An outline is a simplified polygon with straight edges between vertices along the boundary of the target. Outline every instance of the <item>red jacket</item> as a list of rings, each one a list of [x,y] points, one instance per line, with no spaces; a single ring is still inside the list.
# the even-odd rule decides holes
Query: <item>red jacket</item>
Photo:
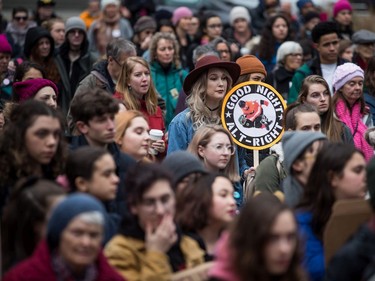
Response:
[[[52,268],[51,263],[51,258],[49,250],[46,242],[42,241],[35,250],[32,256],[14,267],[4,275],[3,281],[53,281],[57,280],[56,276]],[[125,281],[108,263],[106,259],[102,253],[100,253],[96,262],[98,272],[98,276],[97,281]]]
[[[141,109],[138,111],[141,111],[148,121],[148,126],[149,124],[150,129],[157,129],[162,130],[165,134],[165,127],[163,115],[161,108],[158,105],[157,108],[156,112],[154,115],[150,115],[147,111],[146,105],[145,101],[141,99],[140,101]],[[115,92],[113,96],[115,98],[121,101],[122,99],[121,93],[117,92]]]

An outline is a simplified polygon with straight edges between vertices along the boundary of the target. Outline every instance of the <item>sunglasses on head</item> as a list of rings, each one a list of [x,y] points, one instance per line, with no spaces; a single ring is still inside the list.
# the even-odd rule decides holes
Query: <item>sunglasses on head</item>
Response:
[[[27,20],[27,16],[22,17],[18,16],[19,17],[15,17],[13,18],[17,21],[22,21],[20,20],[26,21]]]

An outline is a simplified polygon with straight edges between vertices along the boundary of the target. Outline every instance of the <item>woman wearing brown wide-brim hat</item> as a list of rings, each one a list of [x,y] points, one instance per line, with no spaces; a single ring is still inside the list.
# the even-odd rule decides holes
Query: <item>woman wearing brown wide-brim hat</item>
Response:
[[[191,71],[185,79],[183,85],[184,92],[188,95],[187,100],[187,109],[175,116],[169,126],[169,133],[168,153],[178,150],[186,150],[196,130],[203,125],[208,124],[220,124],[220,113],[222,101],[224,97],[238,78],[240,73],[240,69],[239,65],[233,62],[224,62],[215,56],[208,55],[200,59],[197,63],[195,69]]]

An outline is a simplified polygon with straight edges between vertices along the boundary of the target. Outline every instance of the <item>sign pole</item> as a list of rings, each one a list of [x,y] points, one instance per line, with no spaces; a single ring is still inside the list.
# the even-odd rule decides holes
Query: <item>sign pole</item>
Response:
[[[253,150],[253,164],[254,168],[258,168],[257,167],[259,164],[259,150]]]

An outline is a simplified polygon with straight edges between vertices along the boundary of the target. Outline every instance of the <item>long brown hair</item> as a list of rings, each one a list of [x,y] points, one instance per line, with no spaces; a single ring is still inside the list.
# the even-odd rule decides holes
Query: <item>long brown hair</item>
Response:
[[[116,86],[116,91],[120,93],[122,97],[122,101],[128,110],[141,110],[141,107],[139,99],[132,91],[128,86],[129,80],[132,73],[136,64],[140,64],[147,68],[149,72],[150,72],[150,68],[148,63],[142,58],[138,57],[129,57],[125,62],[122,67],[117,85]],[[146,105],[147,111],[150,115],[154,115],[157,110],[157,93],[150,73],[150,76],[150,86],[148,92],[144,98]]]
[[[373,57],[369,60],[367,68],[365,72],[365,78],[364,82],[365,86],[367,89],[369,94],[373,96],[375,95],[375,57]]]
[[[316,160],[311,170],[308,180],[304,189],[304,193],[300,203],[297,207],[297,209],[307,210],[312,213],[312,218],[311,225],[313,233],[320,239],[322,240],[325,227],[332,212],[332,207],[336,200],[332,183],[333,176],[343,176],[344,169],[354,154],[358,153],[363,156],[363,153],[350,144],[338,143],[324,143],[323,146],[316,156]]]
[[[321,128],[323,133],[327,135],[328,139],[332,142],[343,142],[342,136],[343,132],[343,124],[334,116],[334,112],[331,95],[329,94],[329,101],[328,105],[329,105],[327,112],[320,115],[321,121]],[[302,103],[306,103],[307,98],[310,87],[314,84],[319,84],[323,85],[328,93],[329,93],[329,88],[328,84],[324,78],[318,75],[310,75],[304,79],[299,94],[298,98],[298,102]]]
[[[185,188],[180,191],[177,195],[176,221],[183,231],[188,232],[192,232],[201,230],[209,225],[210,219],[210,209],[212,205],[213,195],[212,187],[217,177],[221,177],[228,178],[224,175],[216,173],[209,173],[208,175],[203,175],[192,182]]]
[[[270,241],[271,229],[277,218],[282,212],[289,212],[293,214],[291,210],[276,197],[270,193],[264,192],[250,199],[242,209],[240,214],[230,229],[229,245],[232,256],[231,262],[236,274],[241,281],[266,281],[275,280],[265,267],[265,248]],[[301,265],[300,241],[297,233],[295,233],[296,245],[290,265],[285,274],[281,275],[277,280],[290,281],[303,281],[307,280]],[[294,218],[294,222],[297,230],[297,223]]]
[[[32,48],[31,52],[30,61],[31,61],[38,64],[43,67],[45,72],[46,76],[45,78],[50,80],[54,82],[56,84],[60,82],[61,77],[53,56],[54,49],[54,45],[50,39],[51,38],[47,38],[50,42],[50,49],[51,47],[50,54],[45,58],[41,57],[39,54],[38,48],[38,44],[35,44]],[[41,37],[37,42],[41,39],[47,37]]]

